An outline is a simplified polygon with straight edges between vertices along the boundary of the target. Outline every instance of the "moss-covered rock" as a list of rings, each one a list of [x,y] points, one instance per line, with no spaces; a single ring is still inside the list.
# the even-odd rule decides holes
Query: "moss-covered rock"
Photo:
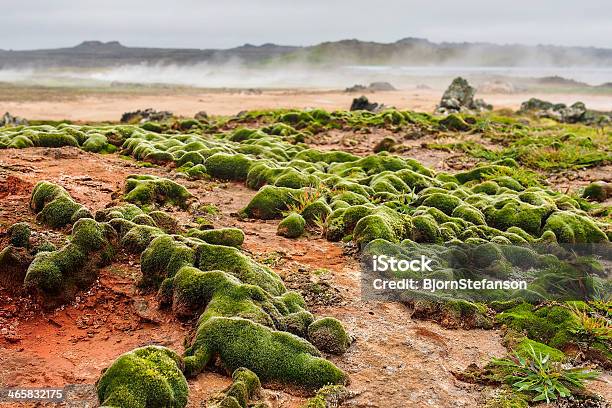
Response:
[[[188,398],[188,384],[182,372],[183,364],[182,358],[173,351],[165,347],[153,346],[147,346],[133,350],[118,357],[109,368],[105,370],[96,384],[98,398],[101,406],[114,407],[144,408],[153,407],[184,408],[187,404]]]
[[[29,247],[29,241],[31,230],[29,224],[23,222],[19,222],[21,223],[16,223],[10,226],[6,233],[9,235],[10,243],[15,247],[21,247],[25,248]]]
[[[263,186],[259,191],[241,212],[244,216],[261,219],[273,219],[282,216],[283,211],[287,210],[289,206],[297,204],[297,198],[304,193],[300,190],[274,186]]]
[[[136,204],[141,205],[160,204],[158,205],[171,204],[183,208],[188,207],[188,201],[192,196],[185,187],[171,180],[154,176],[146,175],[130,175],[126,180],[124,200]]]
[[[305,340],[289,333],[272,330],[260,324],[241,318],[214,317],[199,323],[196,336],[185,354],[186,372],[192,375],[198,373],[216,357],[221,361],[224,367],[230,370],[245,367],[257,374],[262,381],[267,382],[271,381],[298,385],[311,389],[317,389],[328,384],[341,384],[346,382],[347,376],[332,363],[320,357],[318,350]]]
[[[548,217],[543,229],[545,231],[550,231],[554,233],[558,242],[575,244],[578,243],[593,243],[608,242],[608,237],[595,223],[595,222],[587,217],[566,211],[558,211]]]
[[[305,206],[301,213],[307,225],[311,226],[320,223],[324,223],[327,218],[332,211],[328,204],[322,198],[316,200],[309,204]]]
[[[165,235],[163,231],[158,228],[145,225],[138,225],[131,222],[132,221],[116,222],[125,220],[113,219],[110,223],[117,231],[121,237],[121,245],[128,253],[139,254],[145,250],[155,238]]]
[[[281,295],[286,291],[285,287],[281,279],[272,270],[265,266],[259,264],[244,254],[238,249],[231,247],[203,243],[197,246],[196,251],[197,260],[196,265],[202,270],[219,270],[227,272],[239,278],[242,282],[258,286],[265,290],[272,295]]]
[[[207,407],[224,408],[246,408],[249,406],[249,402],[261,394],[261,384],[257,375],[247,368],[238,368],[233,372],[232,377],[233,382],[229,387],[224,390],[221,396],[211,403],[207,404]]]
[[[181,243],[176,241],[170,235],[161,235],[153,239],[141,256],[141,264],[142,278],[140,285],[144,287],[158,288],[163,280],[173,276],[184,266],[194,265],[196,260],[195,251],[191,248]]]
[[[308,338],[320,351],[339,355],[344,354],[350,345],[351,340],[342,323],[336,319],[331,317],[326,317],[315,320],[308,328]]]
[[[612,184],[601,181],[599,182],[594,182],[590,184],[584,189],[582,197],[589,199],[602,202],[612,195]]]
[[[448,130],[453,131],[467,131],[471,129],[471,126],[466,122],[459,116],[455,114],[451,114],[439,121],[439,124]]]
[[[58,250],[50,252],[39,252],[28,268],[24,281],[25,288],[34,294],[36,298],[42,302],[45,307],[53,307],[73,298],[79,290],[87,288],[97,279],[97,269],[110,263],[114,255],[117,235],[114,229],[108,224],[99,223],[92,219],[81,219],[74,224],[71,236],[71,242]]]
[[[235,154],[217,153],[205,159],[204,166],[206,167],[208,174],[216,178],[227,180],[237,180],[239,181],[246,180],[252,160],[242,154]]]
[[[575,317],[569,309],[561,306],[548,306],[537,308],[529,304],[525,303],[498,314],[496,318],[499,322],[520,333],[526,334],[529,339],[543,343],[551,347],[557,348],[561,350],[572,342],[572,330],[576,328],[578,323]]]
[[[81,218],[93,218],[88,210],[73,200],[66,190],[61,186],[45,181],[41,181],[34,187],[30,202],[30,206],[37,215],[36,220],[55,228],[60,228],[72,223]]]
[[[304,232],[306,223],[303,217],[299,213],[292,212],[279,223],[277,230],[277,235],[283,236],[289,238],[297,238],[301,236]]]
[[[244,243],[245,235],[241,229],[235,228],[221,228],[219,229],[214,229],[204,230],[192,229],[188,231],[187,235],[191,237],[195,237],[204,241],[210,244],[235,247],[239,247]]]

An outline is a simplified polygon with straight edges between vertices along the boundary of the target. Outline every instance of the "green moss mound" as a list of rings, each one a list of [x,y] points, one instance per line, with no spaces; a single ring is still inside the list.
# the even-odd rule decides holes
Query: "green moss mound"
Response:
[[[188,231],[187,236],[194,237],[200,239],[210,244],[234,247],[239,247],[243,244],[245,237],[244,233],[241,229],[235,228],[219,228],[221,229],[204,230],[192,229]]]
[[[305,340],[289,333],[272,330],[260,324],[241,318],[213,317],[199,325],[195,339],[185,353],[186,373],[195,374],[203,369],[215,356],[219,358],[225,368],[230,370],[245,367],[257,374],[263,382],[271,381],[294,384],[315,390],[327,384],[341,384],[346,382],[347,378],[343,372],[330,362],[321,358],[317,349]]]
[[[10,226],[6,233],[9,235],[10,244],[16,247],[20,247],[25,248],[29,247],[29,240],[31,233],[30,226],[26,223],[22,222],[20,223],[16,223]]]
[[[294,212],[291,213],[280,222],[277,229],[277,235],[283,236],[289,238],[297,238],[304,234],[305,228],[306,223],[304,219],[300,214]]]
[[[349,336],[341,322],[334,318],[326,317],[317,320],[308,326],[308,338],[318,349],[324,352],[340,355],[344,354],[350,345],[351,341]]]
[[[529,339],[536,341],[561,350],[572,342],[572,330],[576,328],[578,323],[575,317],[569,309],[559,306],[548,306],[537,308],[531,305],[525,303],[508,310],[497,315],[497,321],[520,333],[525,333]]]
[[[284,187],[270,186],[263,186],[259,191],[241,212],[245,216],[260,219],[272,219],[281,217],[284,211],[288,209],[290,205],[295,205],[299,196],[304,193],[300,190],[292,189]]]
[[[242,154],[236,154],[216,153],[206,159],[204,163],[207,173],[213,177],[226,180],[234,180],[241,181],[246,180],[252,161],[252,160]]]
[[[141,265],[142,279],[139,284],[143,287],[149,287],[157,289],[161,284],[164,279],[174,276],[183,266],[194,265],[196,259],[194,250],[186,245],[176,241],[170,235],[162,235],[153,239],[149,245],[141,255]]]
[[[30,207],[37,215],[37,221],[55,228],[60,228],[76,221],[81,218],[94,218],[86,208],[74,201],[67,191],[61,186],[45,181],[40,181],[33,189],[30,201]]]
[[[220,270],[231,274],[239,278],[242,282],[258,286],[273,295],[282,295],[286,290],[282,281],[272,270],[265,266],[259,264],[237,249],[232,247],[202,243],[196,247],[197,261],[196,265],[202,270]]]
[[[183,362],[180,356],[168,348],[156,346],[147,346],[133,350],[118,357],[110,367],[106,369],[96,384],[98,399],[101,406],[116,407],[141,408],[156,407],[181,408],[187,406],[188,396],[188,384],[182,372]]]
[[[257,375],[247,368],[238,368],[233,372],[232,377],[233,382],[228,388],[224,390],[222,396],[218,397],[212,404],[209,401],[208,407],[226,408],[234,407],[245,408],[249,407],[249,402],[261,394],[261,384]]]
[[[147,175],[130,175],[126,180],[124,200],[141,206],[155,204],[162,205],[169,204],[184,208],[188,208],[188,201],[192,196],[185,187],[171,180],[159,177]]]
[[[92,219],[81,219],[74,224],[70,238],[71,242],[58,250],[49,252],[39,252],[28,268],[24,281],[25,288],[34,293],[35,297],[46,307],[52,307],[65,302],[73,298],[79,290],[89,287],[97,278],[97,269],[110,263],[114,255],[117,238],[116,232],[109,224],[99,223]]]

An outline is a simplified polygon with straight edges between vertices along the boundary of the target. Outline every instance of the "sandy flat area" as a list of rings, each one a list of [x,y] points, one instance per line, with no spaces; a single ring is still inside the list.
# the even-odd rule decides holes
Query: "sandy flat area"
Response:
[[[251,94],[243,92],[193,90],[189,92],[169,91],[157,94],[124,94],[84,93],[64,97],[60,94],[33,100],[16,100],[0,94],[0,111],[31,119],[59,120],[64,119],[79,121],[117,121],[123,112],[147,108],[170,111],[180,116],[192,116],[197,112],[203,110],[213,115],[232,115],[244,110],[280,108],[308,108],[317,107],[329,110],[348,109],[353,98],[361,95],[339,91],[309,90],[277,90],[263,91],[259,94]],[[532,97],[569,104],[579,100],[584,102],[590,109],[605,110],[612,110],[612,95],[564,93],[532,93],[494,94],[480,93],[476,96],[494,105],[495,109],[504,108],[518,109],[522,102]],[[433,111],[442,94],[441,90],[415,88],[388,92],[365,93],[370,100],[403,109],[429,112]]]

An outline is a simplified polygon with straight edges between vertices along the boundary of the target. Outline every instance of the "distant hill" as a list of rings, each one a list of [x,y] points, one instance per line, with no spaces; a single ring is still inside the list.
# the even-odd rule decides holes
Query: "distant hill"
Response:
[[[136,64],[194,64],[203,62],[220,63],[235,61],[247,64],[268,64],[297,63],[311,65],[384,65],[388,64],[413,66],[436,65],[461,66],[584,66],[607,67],[612,66],[612,49],[585,47],[504,45],[485,43],[434,43],[424,39],[408,38],[391,43],[382,43],[347,40],[328,42],[306,47],[266,44],[258,46],[248,44],[230,49],[184,49],[127,47],[117,42],[86,41],[74,47],[53,49],[20,51],[0,50],[0,68],[31,67],[35,68],[58,67],[74,67],[89,68]]]

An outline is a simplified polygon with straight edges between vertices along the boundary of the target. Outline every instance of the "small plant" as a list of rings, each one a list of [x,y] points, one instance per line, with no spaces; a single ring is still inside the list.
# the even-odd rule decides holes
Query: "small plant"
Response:
[[[612,341],[612,325],[609,320],[604,317],[590,314],[587,310],[579,308],[575,306],[570,306],[571,311],[575,316],[579,323],[577,327],[571,332],[588,345],[597,342],[607,342]]]
[[[597,379],[599,372],[591,371],[580,368],[566,369],[559,363],[551,362],[550,357],[534,350],[532,345],[527,350],[527,355],[523,356],[516,353],[511,358],[497,359],[493,360],[493,366],[501,369],[503,374],[503,381],[507,383],[518,392],[534,395],[532,402],[544,401],[548,403],[552,400],[571,396],[576,390],[585,389],[584,381]]]
[[[289,204],[287,210],[283,215],[287,215],[293,212],[300,214],[303,212],[304,208],[318,200],[322,195],[323,192],[321,188],[317,188],[312,190],[307,188],[303,193],[293,195],[295,202],[294,204]]]

